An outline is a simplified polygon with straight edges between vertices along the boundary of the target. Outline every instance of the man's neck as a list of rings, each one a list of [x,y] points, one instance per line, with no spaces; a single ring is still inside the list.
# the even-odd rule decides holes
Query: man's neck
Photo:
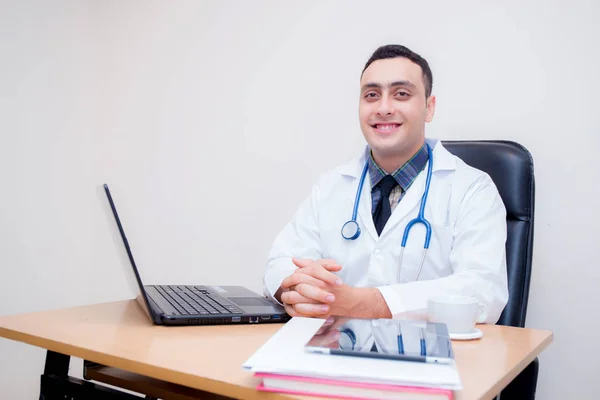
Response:
[[[387,155],[383,156],[379,154],[372,150],[373,157],[378,166],[383,169],[386,173],[391,174],[411,159],[419,150],[423,146],[424,142],[421,142],[416,146],[412,149],[406,151],[406,152]]]

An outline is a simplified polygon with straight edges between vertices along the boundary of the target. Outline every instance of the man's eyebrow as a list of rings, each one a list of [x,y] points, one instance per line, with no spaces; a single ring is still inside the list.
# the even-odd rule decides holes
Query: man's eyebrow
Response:
[[[381,88],[382,86],[380,84],[371,82],[369,82],[362,86],[361,90],[363,90],[371,88]]]
[[[415,85],[411,82],[407,80],[403,80],[399,81],[396,81],[391,83],[390,87],[400,86],[404,86],[412,89],[416,89],[416,85]]]
[[[391,87],[402,86],[407,87],[414,90],[417,87],[413,83],[407,80],[401,80],[399,81],[395,81],[390,84],[384,86],[387,87]],[[368,82],[362,86],[361,90],[363,91],[367,89],[373,88],[380,89],[385,87],[379,83],[373,82]]]

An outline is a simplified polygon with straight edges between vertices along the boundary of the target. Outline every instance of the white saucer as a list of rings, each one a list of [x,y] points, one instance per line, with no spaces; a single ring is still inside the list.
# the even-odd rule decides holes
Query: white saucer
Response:
[[[450,333],[449,336],[452,340],[469,340],[478,339],[482,337],[483,336],[483,332],[479,329],[478,328],[474,328],[472,332],[468,333]]]

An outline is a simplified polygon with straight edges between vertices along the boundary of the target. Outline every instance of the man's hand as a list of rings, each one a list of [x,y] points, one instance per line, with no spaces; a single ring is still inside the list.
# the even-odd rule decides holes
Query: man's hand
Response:
[[[316,261],[304,259],[293,258],[292,260],[298,268],[294,273],[283,280],[280,290],[281,300],[285,307],[287,313],[292,316],[324,317],[330,312],[330,304],[335,302],[336,298],[335,294],[336,288],[343,284],[342,280],[332,273],[340,271],[343,268],[333,260],[329,259],[321,259]]]
[[[275,296],[282,302],[288,315],[293,316],[325,318],[329,316],[342,316],[356,318],[392,318],[391,313],[383,297],[377,288],[359,288],[346,285],[333,273],[342,270],[341,266],[331,259],[321,259],[317,261],[293,258],[293,262],[298,268],[293,274],[284,279]]]

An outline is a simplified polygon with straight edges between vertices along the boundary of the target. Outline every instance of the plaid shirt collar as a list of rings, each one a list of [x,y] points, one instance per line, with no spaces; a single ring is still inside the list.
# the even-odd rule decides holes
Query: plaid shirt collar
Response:
[[[406,192],[418,175],[424,168],[429,158],[426,144],[422,144],[424,145],[403,165],[391,174],[396,180],[404,192]],[[378,166],[374,159],[371,151],[369,151],[369,156],[367,160],[369,173],[371,181],[371,188],[374,189],[375,187],[387,174],[383,169]]]

